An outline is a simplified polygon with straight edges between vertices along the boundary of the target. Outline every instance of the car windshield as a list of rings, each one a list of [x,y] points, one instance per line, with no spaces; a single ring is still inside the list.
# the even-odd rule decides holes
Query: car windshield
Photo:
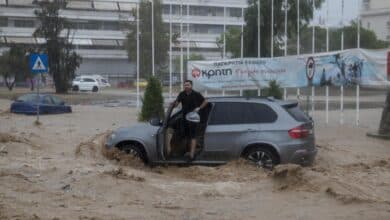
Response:
[[[39,99],[38,95],[34,94],[26,94],[28,95],[24,95],[18,98],[17,101],[22,102],[30,102],[37,103]]]

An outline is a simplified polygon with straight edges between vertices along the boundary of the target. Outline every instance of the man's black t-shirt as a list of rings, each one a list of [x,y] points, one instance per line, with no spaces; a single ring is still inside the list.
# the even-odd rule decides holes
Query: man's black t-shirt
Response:
[[[187,91],[182,91],[178,96],[176,100],[176,101],[181,103],[182,105],[182,111],[184,115],[198,107],[203,103],[205,99],[204,98],[200,93],[193,90],[189,93],[185,92]]]

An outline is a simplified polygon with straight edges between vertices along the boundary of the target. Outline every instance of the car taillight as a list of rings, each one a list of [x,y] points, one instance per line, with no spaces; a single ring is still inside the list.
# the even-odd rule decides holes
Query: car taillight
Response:
[[[312,132],[312,129],[305,126],[305,125],[302,125],[298,126],[289,130],[288,132],[290,137],[294,139],[300,139],[308,137]]]

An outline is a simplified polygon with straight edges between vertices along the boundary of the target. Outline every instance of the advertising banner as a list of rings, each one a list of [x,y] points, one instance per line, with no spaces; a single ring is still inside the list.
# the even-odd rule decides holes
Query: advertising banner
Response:
[[[194,87],[199,90],[227,90],[254,89],[263,88],[268,86],[269,81],[276,80],[282,87],[287,88],[314,86],[322,86],[329,85],[338,86],[342,85],[347,86],[355,85],[382,86],[390,85],[388,72],[389,66],[388,50],[373,50],[351,49],[349,50],[311,55],[307,55],[267,58],[254,58],[232,59],[217,61],[188,61],[188,78],[194,82]]]

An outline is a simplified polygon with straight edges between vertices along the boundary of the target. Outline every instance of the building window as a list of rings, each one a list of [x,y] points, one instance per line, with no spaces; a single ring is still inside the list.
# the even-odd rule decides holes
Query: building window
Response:
[[[363,6],[365,10],[369,10],[370,8],[370,0],[363,0]]]
[[[7,27],[8,25],[8,18],[6,17],[0,17],[0,27]]]
[[[32,20],[15,20],[14,22],[14,26],[17,27],[34,27],[34,21]]]
[[[105,30],[119,30],[119,23],[117,22],[107,21],[103,21],[102,29]]]
[[[229,15],[232,17],[241,17],[241,8],[230,8],[229,11]]]

